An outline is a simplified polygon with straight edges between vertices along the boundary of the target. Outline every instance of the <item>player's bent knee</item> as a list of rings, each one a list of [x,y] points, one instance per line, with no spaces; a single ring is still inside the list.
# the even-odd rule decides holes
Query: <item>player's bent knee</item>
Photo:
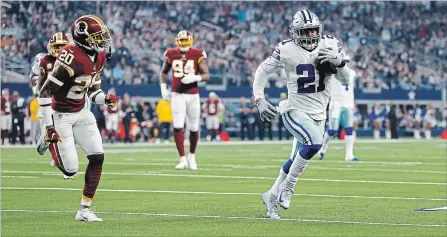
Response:
[[[89,164],[102,165],[104,161],[104,153],[99,153],[101,154],[95,154],[87,156],[88,160],[89,160]]]
[[[188,129],[192,132],[197,132],[199,127],[200,126],[196,123],[192,124],[189,124],[187,125]]]
[[[309,160],[316,154],[317,154],[320,149],[321,149],[322,145],[321,144],[317,144],[315,145],[302,145],[300,148],[299,152],[300,156],[304,159]]]

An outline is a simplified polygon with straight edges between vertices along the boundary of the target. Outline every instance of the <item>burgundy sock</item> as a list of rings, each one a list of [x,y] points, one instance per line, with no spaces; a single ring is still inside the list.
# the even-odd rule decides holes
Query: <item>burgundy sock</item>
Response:
[[[190,145],[190,153],[196,154],[195,153],[198,141],[199,135],[198,136],[198,131],[194,132],[190,131],[190,137],[189,135]]]
[[[183,129],[181,128],[174,128],[174,137],[177,149],[180,156],[181,157],[185,156],[184,145],[184,138]]]
[[[95,155],[91,155],[87,157],[89,161],[85,174],[85,183],[83,191],[83,195],[88,198],[93,198],[99,184],[102,172],[102,167],[104,159],[104,154],[97,154]]]

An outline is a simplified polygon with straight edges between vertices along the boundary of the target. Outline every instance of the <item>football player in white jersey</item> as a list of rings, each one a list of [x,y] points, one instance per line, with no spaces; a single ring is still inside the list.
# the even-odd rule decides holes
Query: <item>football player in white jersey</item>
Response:
[[[267,209],[267,217],[275,219],[279,219],[278,204],[285,209],[289,208],[292,195],[298,179],[314,155],[321,149],[325,127],[326,113],[330,95],[330,80],[336,78],[346,85],[349,80],[348,71],[341,44],[334,36],[321,34],[322,24],[314,13],[308,10],[300,10],[294,16],[290,28],[291,39],[285,40],[278,44],[272,55],[265,60],[257,69],[253,85],[253,92],[260,115],[262,120],[270,121],[275,117],[278,109],[286,128],[294,137],[294,142],[289,160],[283,166],[277,179],[269,191],[262,194],[262,199]],[[268,75],[282,69],[286,71],[287,79],[288,99],[280,102],[278,108],[272,105],[265,99],[264,90]]]
[[[339,130],[340,118],[344,118],[344,122],[343,126],[345,130],[346,134],[345,139],[345,161],[358,161],[359,159],[355,157],[353,152],[354,140],[353,132],[354,116],[354,93],[353,89],[354,85],[354,80],[356,72],[348,67],[350,81],[349,85],[344,86],[337,80],[331,80],[330,85],[331,83],[331,98],[329,106],[329,126],[328,130],[324,133],[324,142],[322,147],[319,153],[319,159],[322,160],[327,150],[329,142],[332,138],[334,138],[338,131]]]

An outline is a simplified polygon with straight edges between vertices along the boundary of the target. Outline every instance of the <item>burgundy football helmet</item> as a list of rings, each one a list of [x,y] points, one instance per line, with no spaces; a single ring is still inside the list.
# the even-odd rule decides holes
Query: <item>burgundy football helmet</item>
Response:
[[[70,44],[70,42],[67,35],[61,32],[57,32],[51,37],[47,45],[48,54],[49,54],[54,57],[57,57],[58,53],[61,48],[66,46],[66,45]]]
[[[72,35],[74,43],[88,50],[93,50],[97,52],[101,52],[111,47],[112,41],[109,31],[107,27],[104,23],[99,17],[92,15],[86,15],[78,18],[72,25]]]

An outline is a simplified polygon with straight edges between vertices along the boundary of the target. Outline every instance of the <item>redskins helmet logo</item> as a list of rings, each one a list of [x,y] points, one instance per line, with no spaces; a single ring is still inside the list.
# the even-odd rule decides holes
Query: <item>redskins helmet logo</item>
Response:
[[[76,24],[76,29],[75,33],[77,37],[78,34],[86,34],[88,28],[88,24],[86,22],[82,21],[81,21]]]

